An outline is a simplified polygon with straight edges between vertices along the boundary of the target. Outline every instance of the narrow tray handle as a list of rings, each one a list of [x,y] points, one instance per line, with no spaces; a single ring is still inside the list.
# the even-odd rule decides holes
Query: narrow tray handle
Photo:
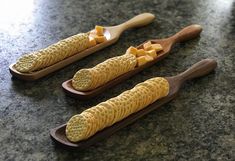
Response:
[[[217,62],[213,59],[203,59],[203,60],[195,64],[191,67],[182,73],[178,75],[178,76],[182,82],[183,83],[185,81],[190,80],[194,78],[200,77],[208,74],[212,71],[217,67]]]
[[[174,43],[177,43],[186,41],[190,40],[199,36],[202,30],[202,27],[200,25],[194,24],[195,25],[191,25],[184,28],[177,33],[173,36],[170,38],[174,39]]]
[[[115,27],[117,27],[121,30],[119,31],[122,32],[128,29],[137,27],[141,27],[147,25],[152,22],[153,22],[153,21],[155,17],[156,16],[150,13],[142,13],[144,14],[140,14],[123,23]]]

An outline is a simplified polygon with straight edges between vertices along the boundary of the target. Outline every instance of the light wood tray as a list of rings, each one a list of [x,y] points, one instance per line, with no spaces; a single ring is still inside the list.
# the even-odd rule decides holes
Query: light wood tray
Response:
[[[74,55],[63,60],[48,67],[41,69],[41,70],[29,73],[24,73],[17,71],[14,67],[15,64],[11,64],[9,67],[10,73],[14,76],[20,79],[30,81],[36,80],[45,76],[62,68],[85,57],[112,44],[116,42],[119,38],[123,31],[124,31],[131,28],[140,27],[144,26],[150,23],[154,20],[155,16],[153,14],[149,13],[145,13],[138,15],[127,21],[119,25],[115,26],[108,27],[104,27],[105,31],[104,30],[104,35],[106,38],[108,40],[95,46],[87,49]]]

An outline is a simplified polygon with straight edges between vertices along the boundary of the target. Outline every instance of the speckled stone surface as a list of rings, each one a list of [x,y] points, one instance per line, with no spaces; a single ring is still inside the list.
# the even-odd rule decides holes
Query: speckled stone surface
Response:
[[[235,148],[234,129],[235,83],[234,60],[235,56],[235,2],[231,0],[166,0],[162,1],[158,0],[107,1],[103,0],[86,1],[70,0],[42,0],[34,1],[30,0],[20,1],[15,0],[11,7],[7,6],[13,1],[0,2],[0,144],[0,161],[50,161],[54,160],[61,161],[115,160],[134,161],[144,160],[153,161],[163,160],[192,161],[226,161],[235,159],[234,152]],[[99,143],[83,151],[69,151],[55,146],[49,136],[49,129],[64,123],[73,115],[87,108],[116,95],[142,81],[155,76],[170,76],[179,73],[198,61],[208,57],[218,60],[218,67],[215,72],[205,77],[191,81],[184,85],[178,97],[158,110],[151,113]],[[72,77],[75,72],[81,68],[90,67],[110,57],[122,54],[130,45],[136,45],[150,38],[163,38],[169,36],[184,27],[194,23],[203,25],[203,31],[200,38],[186,43],[176,45],[170,55],[164,60],[90,101],[84,102],[65,96],[60,83]],[[68,36],[81,32],[85,32],[93,28],[96,24],[103,25],[116,25],[142,12],[150,12],[156,14],[156,20],[150,25],[146,27],[127,31],[122,35],[117,43],[61,70],[50,76],[35,82],[25,82],[12,78],[8,70],[8,66],[24,53],[39,49]]]

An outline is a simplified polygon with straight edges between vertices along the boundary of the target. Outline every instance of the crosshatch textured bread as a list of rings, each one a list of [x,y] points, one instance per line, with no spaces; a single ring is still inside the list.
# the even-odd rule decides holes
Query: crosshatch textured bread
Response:
[[[168,81],[164,78],[160,77],[156,77],[147,80],[144,82],[138,84],[133,88],[124,92],[118,96],[110,99],[97,105],[90,108],[84,111],[80,114],[73,116],[68,122],[66,128],[66,135],[68,139],[72,142],[76,142],[87,139],[99,131],[114,124],[115,123],[144,108],[158,99],[167,96],[169,91],[169,85]]]
[[[31,72],[36,71],[54,64],[81,51],[84,50],[89,47],[89,33],[82,33],[78,34],[62,40],[45,48],[38,51],[33,52],[29,54],[24,55],[20,58],[19,58],[14,67],[17,71],[22,72]]]
[[[72,80],[72,86],[77,90],[82,91],[86,91],[94,89],[117,77],[134,69],[137,63],[136,58],[134,55],[130,54],[125,54],[123,55],[114,57],[107,60],[99,64],[92,68],[79,70],[74,76]]]

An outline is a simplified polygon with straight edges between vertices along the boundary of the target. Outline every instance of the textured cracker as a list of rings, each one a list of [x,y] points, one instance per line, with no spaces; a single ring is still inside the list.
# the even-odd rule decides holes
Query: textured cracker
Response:
[[[168,82],[165,78],[158,77],[152,78],[142,83],[140,83],[130,90],[124,92],[118,96],[110,99],[97,105],[90,108],[84,111],[80,114],[72,117],[67,124],[66,131],[67,138],[71,141],[75,142],[89,138],[97,132],[105,128],[110,126],[119,121],[127,117],[133,113],[137,112],[146,107],[158,99],[164,97],[168,94],[169,90],[169,86]]]
[[[92,68],[87,69],[85,70],[90,71],[86,73],[89,73],[89,77],[84,75],[80,70],[75,74],[72,81],[78,83],[72,83],[73,87],[77,90],[84,91],[88,91],[96,88],[106,83],[111,80],[115,79],[117,77],[134,69],[136,65],[137,62],[135,56],[131,54],[124,54],[124,55],[111,58],[99,64]]]
[[[88,33],[82,33],[70,37],[60,41],[45,48],[38,51],[33,52],[29,54],[26,54],[19,58],[14,66],[17,71],[22,72],[26,72],[24,73],[36,71],[44,68],[54,64],[77,53],[88,48],[89,42],[89,40]]]

